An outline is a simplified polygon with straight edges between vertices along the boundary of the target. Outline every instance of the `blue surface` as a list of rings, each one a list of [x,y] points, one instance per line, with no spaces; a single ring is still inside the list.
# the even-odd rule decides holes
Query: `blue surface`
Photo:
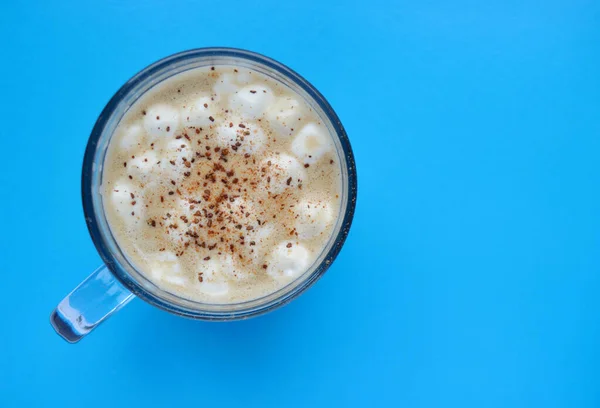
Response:
[[[264,1],[258,9],[249,1],[207,2],[180,1],[7,2],[1,12],[0,133],[4,154],[0,164],[1,194],[2,312],[0,343],[0,407],[146,406],[221,406],[594,407],[600,406],[600,164],[600,3],[589,1],[440,1],[298,2]],[[101,262],[87,234],[80,203],[80,168],[87,137],[100,110],[120,85],[141,68],[166,55],[189,48],[211,45],[238,46],[267,54],[301,73],[328,97],[346,127],[355,151],[359,178],[359,197],[355,223],[341,256],[321,281],[292,304],[266,316],[243,322],[213,324],[179,319],[136,300],[78,345],[68,345],[55,335],[47,320],[54,305]]]

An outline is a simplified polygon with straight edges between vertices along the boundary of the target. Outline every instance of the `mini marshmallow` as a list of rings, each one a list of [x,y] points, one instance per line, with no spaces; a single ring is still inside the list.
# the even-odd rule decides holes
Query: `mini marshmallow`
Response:
[[[172,160],[178,162],[183,162],[183,158],[190,159],[193,154],[190,149],[188,142],[183,139],[173,139],[166,144],[165,149],[167,154],[168,160]]]
[[[231,74],[226,73],[221,75],[215,82],[213,88],[213,92],[219,100],[226,95],[233,94],[238,91],[239,87],[236,83],[236,78]]]
[[[229,284],[225,282],[214,282],[205,282],[199,283],[199,288],[201,292],[210,296],[215,297],[225,296],[229,291]]]
[[[222,147],[229,147],[239,142],[238,153],[243,154],[255,154],[261,152],[265,147],[267,137],[259,126],[255,123],[242,120],[237,117],[233,117],[224,121],[223,124],[217,127],[214,137],[218,145]],[[244,126],[243,129],[240,125]]]
[[[216,116],[216,106],[209,96],[202,96],[189,106],[183,110],[182,117],[182,121],[185,126],[192,127],[207,127],[211,125],[213,121],[209,118]]]
[[[181,266],[175,254],[169,251],[163,251],[148,257],[149,259],[148,265],[149,265],[152,276],[156,279],[163,280],[167,282],[179,285],[185,284],[185,280],[181,275]]]
[[[199,277],[197,281],[197,284],[200,291],[210,296],[225,296],[229,291],[229,285],[227,282],[227,278],[229,275],[233,275],[233,261],[230,256],[223,256],[218,259],[203,260],[199,262]]]
[[[143,197],[137,194],[137,192],[130,183],[122,179],[114,183],[110,196],[110,200],[112,201],[113,207],[120,217],[122,218],[126,225],[130,227],[137,223],[144,212],[145,207]]]
[[[261,163],[261,169],[266,168],[265,177],[261,178],[264,188],[274,194],[279,194],[287,188],[296,188],[306,177],[306,173],[303,167],[298,160],[293,157],[286,154],[280,154],[264,159]]]
[[[317,200],[312,200],[304,199],[295,206],[295,210],[298,216],[295,223],[296,232],[297,232],[300,239],[309,239],[322,233],[325,229],[333,220],[334,216],[331,204],[328,202],[324,202]]]
[[[148,108],[143,120],[144,128],[149,137],[153,140],[159,138],[173,135],[179,124],[179,114],[177,110],[171,106],[166,104],[162,104],[158,103]]]
[[[250,72],[242,69],[236,74],[235,78],[237,83],[243,86],[248,84],[251,80],[251,76]]]
[[[175,201],[173,210],[176,214],[177,218],[184,216],[190,219],[194,219],[194,213],[199,210],[194,206],[194,209],[190,208],[194,205],[186,200],[180,198]]]
[[[119,144],[122,149],[126,150],[130,150],[134,148],[138,147],[139,144],[143,142],[145,136],[143,127],[138,124],[133,124],[124,130]]]
[[[325,127],[314,123],[309,123],[302,128],[294,139],[291,146],[292,151],[302,163],[312,164],[319,160],[322,156],[332,148],[330,138]]]
[[[254,124],[250,124],[246,126],[245,132],[242,132],[242,136],[240,137],[241,144],[238,149],[238,152],[242,154],[255,154],[259,153],[264,150],[267,139],[266,135],[261,128]],[[243,136],[243,141],[241,138]]]
[[[303,112],[299,102],[296,99],[288,97],[279,97],[272,105],[267,108],[265,115],[276,134],[286,137],[291,136],[294,131],[301,126],[300,120],[302,116]]]
[[[221,265],[221,272],[224,278],[228,280],[235,281],[239,281],[247,279],[249,276],[249,274],[241,268],[235,266],[235,263],[231,255],[221,255],[218,260]]]
[[[271,89],[265,86],[257,84],[253,84],[244,87],[230,97],[230,105],[231,109],[236,110],[239,115],[247,118],[256,119],[260,117],[268,106],[272,103],[274,96]]]
[[[186,231],[186,226],[190,223],[193,218],[193,213],[189,208],[189,204],[181,199],[177,199],[169,209],[164,212],[161,218],[163,223],[167,226],[173,225],[178,227],[174,228],[161,229],[168,239],[177,245],[187,240],[185,233]],[[180,217],[185,216],[188,222],[185,221]]]
[[[144,180],[148,179],[152,172],[157,168],[156,163],[159,161],[155,152],[150,150],[137,155],[127,163],[127,171],[137,179],[141,179]]]
[[[214,136],[214,139],[219,146],[224,147],[228,147],[236,143],[237,139],[238,123],[240,123],[239,119],[230,119],[232,120],[227,120],[221,125],[216,128]]]
[[[192,158],[192,153],[188,143],[183,139],[173,139],[168,142],[165,147],[166,158],[162,159],[159,166],[164,175],[168,177],[172,180],[180,180],[183,176],[185,165],[184,157],[187,161]]]
[[[180,276],[167,276],[163,278],[166,282],[179,286],[185,286],[187,281],[184,277]]]
[[[297,277],[301,274],[308,268],[309,264],[310,252],[303,246],[295,243],[281,242],[274,250],[268,260],[267,273],[275,279],[288,279]]]
[[[255,265],[263,264],[263,260],[266,256],[266,252],[269,248],[267,240],[274,234],[275,230],[274,226],[270,224],[266,224],[254,229],[246,233],[246,241],[254,241],[255,244],[249,247],[250,251],[250,256]]]

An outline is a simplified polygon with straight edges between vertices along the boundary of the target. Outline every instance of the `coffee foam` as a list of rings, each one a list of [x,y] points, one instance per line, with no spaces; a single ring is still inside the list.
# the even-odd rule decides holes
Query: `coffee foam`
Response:
[[[267,109],[265,115],[271,127],[275,133],[284,137],[290,137],[294,133],[294,129],[298,127],[303,116],[306,115],[301,104],[297,99],[290,97],[278,97]]]
[[[104,206],[110,226],[120,246],[142,273],[163,289],[192,300],[214,303],[234,303],[259,297],[273,292],[302,274],[314,261],[329,239],[339,211],[341,190],[341,169],[326,128],[308,105],[288,88],[261,74],[237,67],[216,67],[214,72],[205,67],[171,78],[140,97],[119,124],[108,150],[103,181]]]

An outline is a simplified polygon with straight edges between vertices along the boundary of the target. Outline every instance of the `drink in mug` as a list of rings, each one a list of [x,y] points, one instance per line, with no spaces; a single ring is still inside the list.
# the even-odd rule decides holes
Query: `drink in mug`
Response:
[[[226,303],[240,302],[268,295],[304,273],[327,243],[340,212],[341,170],[331,135],[319,117],[299,95],[268,76],[240,66],[209,66],[195,69],[170,78],[139,98],[120,122],[110,143],[105,163],[102,190],[104,207],[110,228],[122,250],[145,276],[162,289],[194,301]]]
[[[352,223],[357,193],[356,171],[350,143],[335,112],[319,92],[295,72],[273,60],[249,51],[227,48],[203,48],[172,55],[145,68],[126,83],[107,104],[94,127],[85,153],[82,175],[83,206],[88,229],[104,264],[61,301],[51,315],[52,326],[65,340],[75,343],[136,296],[159,308],[178,315],[205,320],[241,319],[265,313],[291,301],[323,275],[340,251]]]

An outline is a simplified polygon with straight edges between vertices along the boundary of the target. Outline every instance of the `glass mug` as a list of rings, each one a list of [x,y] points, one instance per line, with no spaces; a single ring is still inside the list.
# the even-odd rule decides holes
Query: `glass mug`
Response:
[[[119,310],[136,296],[159,308],[174,314],[195,319],[219,321],[242,319],[262,314],[286,304],[302,293],[324,274],[338,254],[348,234],[353,218],[357,194],[357,177],[354,159],[349,140],[339,119],[325,98],[308,82],[289,68],[269,58],[253,52],[229,48],[202,48],[183,52],[165,58],[145,68],[121,87],[108,103],[100,115],[92,131],[85,153],[82,172],[82,200],[86,222],[92,239],[104,263],[64,299],[51,314],[51,322],[56,332],[69,342],[77,342],[113,313]],[[125,113],[140,96],[159,83],[172,76],[194,68],[215,65],[235,65],[249,68],[267,75],[289,87],[303,97],[324,123],[333,137],[335,147],[342,169],[342,195],[340,212],[329,241],[315,261],[302,275],[273,293],[250,301],[228,304],[214,304],[202,303],[183,298],[159,288],[139,272],[118,246],[110,230],[103,210],[102,197],[100,193],[105,155],[113,133]]]

